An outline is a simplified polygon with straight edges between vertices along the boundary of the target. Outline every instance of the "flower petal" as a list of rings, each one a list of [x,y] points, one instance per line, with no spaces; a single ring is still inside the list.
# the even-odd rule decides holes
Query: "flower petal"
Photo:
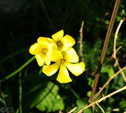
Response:
[[[57,78],[57,82],[58,81],[61,83],[67,83],[72,81],[72,80],[69,75],[67,68],[66,69],[65,65],[61,64],[60,67],[59,73]]]
[[[50,42],[47,38],[43,37],[39,37],[37,40],[37,41],[40,45],[45,46],[46,45],[47,47],[49,43],[50,45]]]
[[[64,45],[68,47],[70,47],[74,45],[75,44],[75,40],[72,36],[68,35],[65,35],[62,40],[63,40]]]
[[[44,72],[47,76],[51,76],[56,73],[59,67],[59,62],[55,63],[51,65],[46,65],[48,66],[44,65],[43,68],[43,74]]]
[[[45,64],[48,65],[50,65],[50,61],[51,62],[49,58],[48,57],[45,57],[44,61],[45,59]]]
[[[68,61],[66,62],[70,62],[75,63],[79,61],[79,57],[76,52],[73,48],[70,48],[66,51],[65,52],[64,58]]]
[[[29,49],[29,53],[33,55],[38,54],[41,52],[42,48],[40,44],[36,43],[32,45],[31,46]]]
[[[56,41],[62,39],[63,35],[64,35],[64,31],[62,30],[59,31],[52,35],[52,38]]]
[[[56,51],[57,49],[57,45],[55,43],[51,43],[50,45],[49,43],[49,51]]]
[[[65,65],[67,66],[66,67],[70,70],[70,72],[76,76],[77,76],[83,73],[83,72],[85,68],[85,64],[82,62],[74,64],[69,63]]]
[[[43,66],[44,64],[44,58],[42,57],[45,57],[41,54],[37,54],[36,56],[35,54],[35,57],[39,66]]]
[[[50,43],[54,43],[54,40],[52,38],[44,37],[49,40]]]
[[[56,62],[62,59],[63,57],[60,51],[51,51],[47,53],[47,55],[50,59],[52,61]]]

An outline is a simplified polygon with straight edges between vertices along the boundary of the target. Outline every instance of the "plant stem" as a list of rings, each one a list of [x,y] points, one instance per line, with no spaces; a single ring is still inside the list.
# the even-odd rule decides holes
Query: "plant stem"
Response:
[[[22,83],[21,74],[21,70],[19,73],[19,109],[20,113],[22,113]]]
[[[104,97],[103,97],[100,99],[86,106],[78,112],[76,113],[81,113],[86,109],[90,107],[95,105],[95,104],[99,103],[108,98],[109,98],[114,95],[124,90],[126,90],[126,86],[123,87],[111,93]]]
[[[118,75],[120,75],[118,74],[124,71],[122,70],[126,70],[126,66],[121,69],[116,73],[112,76],[111,77],[103,86],[96,95],[94,99],[96,99],[101,93],[105,87],[109,84],[112,79],[113,81],[113,77],[114,78]]]
[[[10,74],[6,76],[6,77],[1,80],[1,82],[3,82],[7,80],[15,75],[19,72],[24,68],[31,62],[35,59],[35,56],[34,56],[30,59],[19,68]]]
[[[82,21],[82,23],[79,33],[80,31],[80,48],[79,52],[80,52],[81,61],[84,62],[83,51],[83,33],[84,21]]]
[[[116,0],[113,11],[110,22],[106,35],[103,48],[102,51],[100,60],[96,74],[94,84],[92,90],[91,95],[89,99],[89,103],[90,102],[93,100],[94,94],[96,90],[99,78],[100,74],[100,73],[104,59],[106,52],[108,44],[110,37],[112,31],[116,16],[119,6],[120,2],[120,0]]]

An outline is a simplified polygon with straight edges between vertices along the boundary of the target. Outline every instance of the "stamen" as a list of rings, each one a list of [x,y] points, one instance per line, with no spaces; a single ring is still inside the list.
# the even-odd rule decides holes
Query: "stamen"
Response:
[[[59,41],[57,43],[58,46],[61,46],[62,43]]]
[[[49,51],[47,49],[43,49],[43,53],[45,54]]]
[[[66,60],[65,59],[61,59],[61,63],[64,63]]]

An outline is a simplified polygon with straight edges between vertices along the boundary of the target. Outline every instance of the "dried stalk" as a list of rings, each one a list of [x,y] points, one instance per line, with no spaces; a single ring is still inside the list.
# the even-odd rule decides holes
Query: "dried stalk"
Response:
[[[104,85],[99,91],[96,95],[94,99],[95,99],[100,95],[103,90],[108,84],[109,82],[110,84],[110,81],[114,78],[120,73],[124,70],[126,70],[126,65],[124,68],[120,69],[117,73],[112,76],[111,77]]]
[[[80,110],[78,113],[81,113],[86,109],[92,106],[93,106],[97,103],[99,103],[108,98],[124,90],[126,90],[126,86],[125,86],[121,88],[120,89],[113,92],[104,97],[103,97],[95,102],[92,103]]]
[[[82,21],[81,27],[79,33],[80,31],[80,52],[79,50],[80,53],[81,61],[84,62],[83,51],[83,31],[84,21]]]
[[[125,17],[124,19],[122,19],[118,25],[118,26],[115,33],[114,41],[113,54],[112,56],[115,60],[115,67],[117,65],[119,69],[120,71],[121,69],[120,65],[116,56],[117,52],[116,47],[116,42],[119,30],[120,30],[122,24],[126,19]],[[122,70],[121,73],[125,82],[126,82],[126,78]]]
[[[110,22],[107,32],[104,44],[102,51],[100,60],[96,74],[94,84],[92,90],[91,95],[89,99],[89,102],[92,102],[94,96],[97,86],[100,74],[100,73],[104,59],[106,52],[108,44],[110,37],[112,31],[116,16],[120,2],[120,0],[116,0],[113,11]]]
[[[79,107],[74,107],[73,109],[66,113],[72,113]]]

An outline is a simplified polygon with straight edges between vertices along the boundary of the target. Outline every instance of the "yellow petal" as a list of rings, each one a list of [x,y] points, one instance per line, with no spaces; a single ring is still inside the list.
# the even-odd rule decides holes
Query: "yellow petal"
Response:
[[[56,63],[55,63],[51,65],[46,66],[45,64],[43,67],[43,73],[44,73],[48,76],[50,76],[56,73],[59,67],[59,62],[58,62]]]
[[[76,52],[73,48],[69,48],[66,52],[65,50],[65,53],[64,57],[68,63],[69,62],[75,63],[79,61],[79,57]]]
[[[51,51],[47,53],[47,55],[50,59],[50,60],[55,62],[60,61],[63,57],[60,51]]]
[[[49,51],[57,51],[57,45],[55,43],[51,43],[50,45],[49,43]]]
[[[57,81],[59,81],[61,83],[68,83],[72,81],[72,80],[69,75],[67,68],[66,69],[65,65],[61,64],[60,67],[59,73],[58,74]]]
[[[45,64],[48,65],[50,65],[50,60],[47,56],[44,60],[45,60]]]
[[[64,35],[64,31],[62,30],[59,31],[52,35],[52,38],[56,41],[62,39],[63,35]]]
[[[75,40],[72,36],[68,35],[65,35],[62,40],[63,40],[64,45],[68,47],[70,47],[74,45],[75,44]]]
[[[70,70],[70,72],[76,76],[77,76],[83,73],[85,68],[85,64],[82,62],[74,64],[69,63],[65,65],[67,66],[66,67]]]
[[[31,46],[29,49],[29,53],[33,55],[38,54],[41,52],[42,48],[38,43],[36,43],[32,45]]]
[[[46,37],[45,38],[49,40],[50,43],[54,43],[54,40],[50,38]]]
[[[39,54],[35,55],[35,57],[39,66],[43,66],[44,64],[44,59],[42,54]]]
[[[50,42],[47,38],[43,37],[39,37],[37,40],[38,43],[43,46],[49,46],[47,45],[51,43]]]

